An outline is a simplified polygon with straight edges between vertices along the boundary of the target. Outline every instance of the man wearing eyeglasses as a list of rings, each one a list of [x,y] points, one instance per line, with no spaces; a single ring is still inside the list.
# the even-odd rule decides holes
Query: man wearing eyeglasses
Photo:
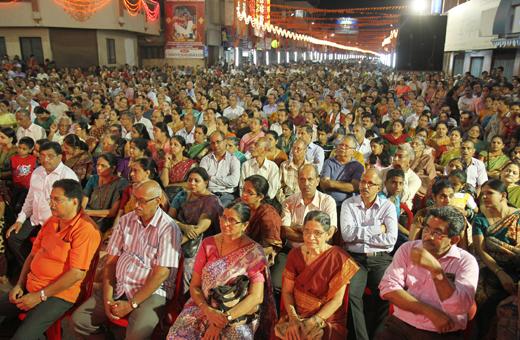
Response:
[[[213,152],[203,157],[200,163],[200,166],[206,169],[210,178],[208,185],[208,190],[219,197],[224,207],[230,202],[235,199],[234,193],[239,184],[241,167],[239,158],[226,150],[225,134],[219,130],[212,133],[210,137],[210,144]]]
[[[3,295],[0,299],[0,329],[2,329],[2,338],[10,336],[14,339],[36,339],[41,337],[48,328],[80,299],[85,286],[93,273],[86,275],[102,241],[101,233],[95,223],[81,208],[82,188],[78,180],[62,179],[55,182],[52,186],[52,190],[46,199],[53,215],[46,221],[34,243],[31,253],[25,263],[17,283],[9,293]],[[27,315],[19,328],[18,315],[25,311]],[[16,334],[9,334],[10,325],[17,327]]]
[[[378,335],[378,340],[411,339],[462,339],[462,331],[466,328],[468,320],[467,316],[474,303],[474,299],[478,282],[479,272],[477,261],[471,254],[457,246],[465,223],[463,216],[452,207],[437,207],[429,210],[423,227],[422,240],[408,242],[401,246],[394,256],[393,261],[386,271],[379,286],[381,297],[394,305],[394,314],[386,319],[384,331]]]
[[[392,258],[389,253],[393,250],[398,234],[398,225],[396,209],[392,202],[377,196],[382,188],[383,177],[380,171],[372,168],[365,171],[361,177],[359,188],[360,195],[352,197],[344,201],[341,207],[341,233],[344,243],[343,247],[352,257],[360,268],[352,278],[350,282],[349,293],[349,308],[352,313],[352,317],[348,323],[352,323],[351,328],[357,340],[366,340],[373,339],[384,327],[384,319],[388,314],[390,303],[380,298],[378,286],[386,268],[391,264]],[[363,304],[363,297],[366,286],[371,291],[375,307],[372,314],[372,319],[367,323],[373,326],[369,331],[366,327]]]
[[[46,200],[50,195],[53,183],[60,179],[66,178],[70,179],[79,180],[75,172],[61,162],[62,149],[58,143],[49,141],[44,143],[39,149],[41,167],[37,167],[34,171],[31,177],[28,195],[16,222],[9,228],[6,235],[10,249],[20,266],[24,264],[31,251],[32,245],[30,238],[37,235],[41,227],[48,218],[52,215],[50,207]]]
[[[138,185],[134,192],[135,210],[121,217],[111,236],[107,249],[108,256],[105,265],[103,290],[95,293],[72,314],[70,321],[71,327],[77,338],[86,339],[97,339],[104,338],[106,329],[103,325],[109,320],[118,320],[128,315],[129,319],[126,335],[126,339],[149,339],[155,327],[174,293],[176,277],[179,264],[182,236],[180,229],[172,218],[160,208],[162,190],[157,182],[150,180]]]

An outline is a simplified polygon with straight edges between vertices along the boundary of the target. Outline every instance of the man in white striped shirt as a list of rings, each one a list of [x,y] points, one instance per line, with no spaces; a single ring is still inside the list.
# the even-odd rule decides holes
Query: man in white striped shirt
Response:
[[[105,264],[104,285],[103,290],[96,293],[75,311],[70,320],[72,329],[76,336],[85,339],[103,339],[103,324],[109,319],[116,320],[130,314],[130,320],[127,329],[127,338],[144,339],[150,338],[153,330],[164,312],[169,300],[173,297],[176,277],[179,264],[182,236],[180,229],[171,217],[159,207],[162,191],[158,183],[154,181],[145,181],[134,190],[135,210],[121,218],[110,239],[107,249],[108,256]]]

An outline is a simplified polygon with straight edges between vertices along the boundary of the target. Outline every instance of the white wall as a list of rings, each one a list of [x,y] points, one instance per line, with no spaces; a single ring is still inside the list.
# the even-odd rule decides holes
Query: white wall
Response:
[[[139,65],[138,56],[138,50],[137,37],[135,33],[122,31],[102,30],[98,30],[97,34],[99,65],[123,65],[127,63],[131,66],[135,65]],[[116,59],[116,64],[108,64],[107,47],[107,43],[106,39],[115,39]],[[131,39],[131,43],[126,41],[127,39]]]
[[[464,64],[463,72],[468,72],[470,71],[471,63],[471,58],[474,57],[484,57],[482,71],[486,70],[488,73],[491,69],[492,64],[493,50],[483,50],[481,51],[469,51],[465,53]],[[482,75],[478,75],[479,78]]]
[[[42,47],[45,60],[47,58],[53,61],[53,57],[50,43],[49,32],[47,28],[39,27],[35,27],[33,28],[0,28],[0,36],[5,38],[7,53],[11,59],[16,55],[23,57],[21,50],[20,42],[19,37],[40,37],[42,42]]]

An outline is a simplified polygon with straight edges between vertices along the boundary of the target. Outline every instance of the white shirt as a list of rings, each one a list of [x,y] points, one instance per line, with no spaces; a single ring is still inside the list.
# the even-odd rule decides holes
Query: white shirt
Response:
[[[478,160],[479,159],[472,158],[472,162],[468,166],[466,170],[467,176],[467,183],[473,185],[474,188],[477,188],[483,184],[488,180],[488,177],[485,165],[482,161]]]
[[[410,115],[407,119],[405,123],[409,128],[416,128],[418,124],[418,119],[419,121],[420,116],[416,116],[418,115],[414,113],[415,114]]]
[[[17,221],[23,223],[29,218],[32,225],[42,225],[46,220],[52,216],[51,210],[47,200],[50,196],[52,190],[52,186],[55,181],[66,178],[78,181],[78,178],[74,171],[60,162],[56,169],[49,174],[48,175],[43,166],[37,167],[34,171],[31,177],[29,191],[27,197],[20,213],[18,216]]]
[[[370,140],[369,140],[365,138],[361,145],[358,144],[356,148],[356,151],[360,152],[363,156],[366,161],[370,155],[372,151],[371,152]]]
[[[240,106],[237,105],[234,109],[230,106],[223,110],[223,116],[226,117],[231,120],[235,120],[236,119],[243,114],[244,110],[244,108]]]
[[[146,128],[150,137],[151,140],[154,140],[153,130],[153,126],[152,122],[148,119],[144,117],[140,117],[142,118],[138,121],[137,118],[134,122],[134,124],[138,123],[142,123]]]
[[[22,137],[31,137],[34,141],[35,142],[40,139],[45,139],[47,136],[45,131],[42,127],[37,125],[33,123],[31,123],[31,125],[26,129],[22,128],[24,127],[19,127],[17,131],[17,137],[18,143]]]
[[[264,177],[269,183],[268,198],[275,198],[277,192],[280,186],[279,168],[274,162],[269,160],[265,157],[262,167],[259,167],[256,158],[252,158],[244,163],[242,166],[240,181],[240,195],[242,192],[243,186],[246,178],[253,175],[260,175]]]
[[[63,116],[64,116],[65,111],[69,110],[69,107],[64,103],[60,102],[57,106],[53,103],[48,104],[47,108],[46,109],[53,115],[58,119]]]
[[[278,133],[279,137],[283,136],[282,135],[282,129],[281,125],[277,122],[275,123],[274,123],[270,126],[270,130],[272,130]]]
[[[214,193],[233,193],[236,187],[238,186],[240,178],[240,160],[234,155],[226,151],[225,155],[219,162],[213,152],[203,157],[199,165],[205,169],[210,177],[207,189]]]
[[[186,129],[187,128],[184,128],[180,130],[175,134],[181,136],[185,139],[185,140],[187,144],[190,143],[194,143],[194,136],[195,126],[194,126],[191,132],[188,133]]]

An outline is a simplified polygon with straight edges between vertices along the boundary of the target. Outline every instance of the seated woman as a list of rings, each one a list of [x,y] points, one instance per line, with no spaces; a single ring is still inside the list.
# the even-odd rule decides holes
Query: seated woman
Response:
[[[12,179],[12,175],[10,157],[17,153],[18,149],[17,145],[18,139],[17,141],[16,133],[13,129],[9,127],[5,127],[0,129],[0,167],[0,179]]]
[[[1,180],[0,182],[0,284],[5,284],[9,282],[7,275],[8,269],[8,264],[5,252],[7,246],[5,238],[6,233],[10,226],[16,222],[16,218],[9,190]]]
[[[269,266],[273,265],[276,254],[282,249],[283,244],[281,238],[281,218],[279,212],[268,202],[267,195],[269,188],[269,183],[262,175],[254,175],[245,179],[244,186],[240,200],[248,205],[251,210],[251,215],[250,222],[245,232],[253,240],[261,244],[268,259]]]
[[[437,148],[435,156],[436,170],[441,172],[443,171],[448,162],[455,158],[460,158],[460,150],[462,138],[464,134],[463,130],[460,128],[453,128],[449,134],[450,143],[446,145],[442,145]]]
[[[264,133],[262,130],[262,119],[258,117],[253,117],[250,121],[250,126],[251,132],[247,133],[241,138],[240,145],[240,151],[244,154],[248,152],[254,143],[258,138],[264,137]],[[283,129],[283,124],[282,127]]]
[[[392,162],[392,158],[389,151],[385,149],[385,144],[384,139],[380,137],[375,137],[370,143],[372,152],[367,160],[366,164],[367,168],[374,168],[380,171],[391,166]]]
[[[154,147],[155,141],[152,141],[145,125],[141,123],[137,123],[132,126],[130,134],[132,139],[135,138],[140,138],[144,139],[147,143],[147,147],[151,156],[155,152],[155,148]],[[128,156],[130,151],[130,144],[128,141],[125,146],[125,155]]]
[[[399,119],[394,121],[392,127],[392,133],[388,133],[383,137],[385,140],[385,144],[387,145],[391,155],[393,155],[397,149],[399,145],[410,142],[411,138],[404,132],[405,124],[403,120]]]
[[[224,211],[220,220],[221,234],[205,238],[196,257],[190,288],[191,297],[186,303],[182,311],[169,331],[167,340],[188,339],[214,339],[224,340],[241,339],[248,340],[257,339],[268,340],[274,336],[273,328],[277,318],[272,291],[270,273],[268,269],[268,264],[261,245],[244,235],[251,213],[247,205],[241,202],[231,202]],[[214,288],[234,284],[239,275],[247,276],[250,280],[247,296],[232,308],[226,311],[219,310],[216,304],[210,297],[210,290]]]
[[[0,127],[4,128],[16,126],[17,123],[15,115],[13,114],[9,111],[10,107],[10,102],[4,99],[0,101]]]
[[[107,153],[99,156],[97,163],[97,174],[93,175],[88,181],[84,190],[84,195],[82,205],[86,212],[98,226],[101,232],[103,233],[113,226],[120,204],[120,200],[124,190],[129,184],[126,179],[118,176],[116,171],[118,163],[117,156]]]
[[[161,184],[154,162],[148,158],[140,158],[135,160],[131,167],[130,176],[132,184],[131,185],[127,185],[122,194],[118,210],[112,227],[109,231],[105,232],[104,238],[105,242],[110,236],[113,229],[117,224],[122,216],[135,210],[135,201],[133,194],[134,189],[141,183],[148,180],[153,180]],[[163,191],[160,202],[160,206],[163,211],[168,212],[170,202],[165,192]]]
[[[118,142],[119,140],[116,135],[108,134],[101,141],[102,153],[106,153],[113,154],[117,159],[118,165],[123,159],[123,157],[119,156],[117,153]],[[93,163],[89,168],[87,174],[87,178],[90,178],[93,174],[97,174],[97,160],[99,159],[99,155],[93,157]]]
[[[481,267],[476,297],[478,308],[476,319],[479,330],[478,340],[487,336],[498,306],[502,301],[512,296],[518,296],[518,291],[519,276],[518,265],[520,258],[520,242],[518,235],[520,216],[520,210],[508,204],[507,186],[501,180],[490,180],[482,185],[482,196],[481,213],[476,216],[473,222],[473,238],[476,252],[485,266]]]
[[[171,112],[171,116],[172,120],[168,125],[172,130],[174,134],[183,129],[184,128],[184,124],[181,118],[182,117],[180,108],[172,108]]]
[[[444,121],[440,121],[435,125],[435,129],[436,133],[433,137],[427,140],[427,145],[437,150],[440,146],[444,145],[448,145],[450,143],[450,139],[447,135],[448,131],[448,124]]]
[[[288,160],[288,155],[283,151],[279,149],[278,149],[277,145],[279,140],[279,136],[277,132],[272,130],[270,130],[265,133],[266,138],[269,140],[270,146],[269,150],[267,151],[266,158],[269,160],[273,161],[277,164],[278,168],[282,162]]]
[[[161,181],[171,202],[179,191],[187,189],[186,175],[188,171],[197,165],[197,162],[185,156],[185,149],[186,145],[185,140],[182,136],[175,135],[170,141],[169,153],[166,154],[163,162],[159,162],[158,167]]]
[[[417,135],[417,131],[420,129],[426,129],[427,133],[427,140],[429,137],[430,139],[433,134],[433,130],[429,130],[428,128],[430,120],[428,115],[424,114],[422,114],[418,120],[418,124],[415,128],[411,128],[408,133],[411,138],[413,138]]]
[[[63,143],[63,149],[62,162],[76,173],[80,182],[86,181],[86,176],[88,168],[92,165],[93,159],[91,155],[88,151],[88,148],[85,142],[81,141],[79,137],[73,134],[69,134],[64,138]]]
[[[50,127],[54,122],[56,119],[48,110],[41,106],[38,106],[34,108],[34,113],[36,116],[33,123],[41,127],[48,132],[50,128]]]
[[[492,139],[491,144],[488,151],[483,151],[476,157],[480,160],[485,164],[487,172],[489,178],[498,179],[504,165],[509,162],[509,157],[504,153],[505,141],[504,137],[500,135],[495,135]]]
[[[116,124],[121,125],[120,118],[120,112],[119,110],[115,108],[111,108],[109,113],[108,118],[106,122],[109,127],[114,124]]]
[[[506,164],[503,168],[500,179],[507,186],[508,196],[509,202],[516,207],[520,207],[520,164],[515,161],[513,161]]]
[[[88,134],[89,128],[87,123],[83,122],[78,122],[74,124],[73,129],[74,134],[80,138],[80,139],[87,144],[89,154],[93,153],[98,143],[99,142],[97,138],[89,136]],[[61,133],[61,128],[60,131]]]
[[[425,195],[428,188],[431,184],[432,179],[436,176],[436,172],[435,165],[433,159],[433,149],[427,146],[424,138],[420,137],[416,137],[411,141],[411,146],[415,153],[415,157],[410,167],[421,180],[421,186],[418,191],[417,194],[421,197]]]
[[[107,132],[109,125],[107,125],[106,117],[104,113],[105,112],[95,112],[97,113],[93,113],[92,118],[93,124],[88,134],[90,136],[95,138],[99,140],[103,140],[102,139]]]
[[[204,125],[196,125],[194,133],[194,144],[189,147],[188,154],[189,158],[199,163],[206,154],[211,151],[210,143],[206,141],[207,127]]]
[[[118,166],[117,171],[120,176],[130,180],[130,173],[132,164],[135,160],[140,158],[149,157],[148,142],[142,138],[138,137],[137,138],[133,138],[127,143],[130,145],[129,152],[129,156],[123,158],[123,159]]]
[[[289,155],[292,149],[292,147],[296,139],[293,132],[294,132],[294,125],[291,121],[287,120],[282,123],[282,134],[279,138],[279,141],[277,147],[288,155]]]
[[[328,245],[327,240],[334,236],[330,218],[326,213],[319,211],[311,211],[304,217],[303,236],[305,245],[291,250],[288,256],[286,266],[283,274],[284,278],[282,293],[284,308],[280,312],[280,319],[275,329],[278,337],[285,336],[284,339],[306,339],[310,338],[339,340],[346,339],[347,334],[346,321],[346,310],[343,302],[347,286],[352,278],[359,268],[355,261],[340,247]]]
[[[207,188],[209,176],[204,168],[200,167],[194,167],[187,172],[188,190],[180,191],[171,203],[171,207],[168,214],[175,219],[183,234],[183,251],[185,259],[183,271],[184,293],[188,291],[191,279],[195,257],[203,237],[212,236],[218,233],[218,220],[223,208],[219,198],[210,192]]]
[[[194,121],[196,122],[199,120],[201,112],[200,112],[194,108],[194,104],[192,99],[190,98],[192,97],[186,97],[184,100],[184,105],[185,103],[184,110],[182,110],[182,115],[184,116],[189,113],[192,113],[195,117]]]
[[[167,124],[163,122],[158,122],[154,124],[153,132],[155,140],[153,145],[155,150],[152,153],[152,158],[158,166],[160,162],[164,162],[164,156],[169,153],[170,145],[170,133]]]

